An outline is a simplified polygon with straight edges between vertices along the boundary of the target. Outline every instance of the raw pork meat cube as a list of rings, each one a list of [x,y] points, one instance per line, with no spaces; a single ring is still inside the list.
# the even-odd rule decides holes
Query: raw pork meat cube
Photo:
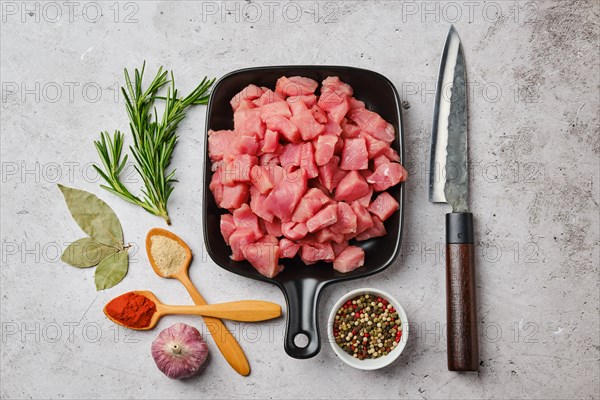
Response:
[[[297,205],[307,188],[307,178],[306,173],[302,168],[291,174],[289,172],[282,181],[276,184],[265,200],[263,205],[283,222],[289,221]]]
[[[350,122],[346,122],[346,123],[341,125],[342,131],[342,136],[345,138],[354,138],[359,137],[362,132],[361,128],[354,124]]]
[[[334,234],[331,230],[327,228],[322,228],[324,229],[318,230],[315,234],[315,240],[320,243],[329,243],[333,242],[336,238],[336,234]]]
[[[382,154],[374,158],[373,159],[373,170],[376,170],[379,166],[383,164],[387,164],[391,162],[386,156]]]
[[[334,106],[329,107],[328,112],[329,117],[334,121],[339,124],[343,120],[349,109],[348,101],[346,97],[343,97],[340,103]]]
[[[337,257],[342,251],[346,249],[349,245],[348,241],[344,241],[340,243],[332,243],[332,248],[334,252],[335,257]]]
[[[241,134],[250,135],[256,135],[261,139],[264,135],[265,129],[265,125],[260,117],[260,109],[256,108],[249,109],[247,108],[239,108],[234,114],[234,129],[237,133]]]
[[[223,159],[224,155],[231,153],[232,148],[231,144],[237,141],[238,133],[230,130],[221,130],[217,131],[209,130],[208,135],[208,150],[210,159],[214,162],[219,161]]]
[[[261,239],[257,240],[256,244],[257,243],[264,243],[274,245],[279,245],[279,239],[274,236],[270,235],[264,235]]]
[[[266,89],[261,96],[257,99],[253,100],[253,103],[258,107],[275,102],[278,102],[285,101],[285,97],[282,94],[274,92],[270,89]]]
[[[327,206],[321,210],[307,221],[306,224],[309,232],[314,232],[325,227],[332,225],[336,223],[338,219],[337,214],[337,204],[332,204]]]
[[[268,154],[263,154],[259,159],[259,164],[264,166],[273,165],[277,165],[280,163],[279,156],[280,155],[276,154],[266,153]],[[283,146],[279,145],[278,148],[277,152],[279,152],[279,149]]]
[[[223,214],[222,216],[221,214],[220,225],[220,230],[222,235],[225,240],[226,243],[229,244],[229,238],[231,235],[236,229],[236,228],[233,217],[231,214]]]
[[[306,243],[301,245],[301,258],[306,265],[311,265],[321,260],[328,261],[332,261],[335,257],[332,247],[330,243],[321,243],[315,242],[310,244]]]
[[[323,85],[321,88],[321,96],[318,103],[321,108],[329,112],[330,118],[339,124],[347,113],[349,109],[348,96],[351,96],[352,90],[348,85],[340,81],[338,77],[329,77],[323,81]]]
[[[334,92],[329,92],[321,95],[317,104],[320,107],[324,110],[326,110],[330,118],[334,121],[339,124],[344,118],[350,107],[348,104],[348,97]]]
[[[237,139],[233,144],[234,154],[250,155],[256,155],[258,151],[259,143],[255,135],[247,135],[243,134],[237,138]]]
[[[268,165],[269,173],[269,177],[274,186],[277,184],[287,177],[288,173],[284,168],[278,165],[270,165],[269,167]]]
[[[388,144],[380,140],[374,138],[370,135],[361,131],[360,136],[365,139],[368,153],[368,159],[372,159],[378,156],[384,152],[389,146]]]
[[[371,215],[368,210],[364,207],[357,201],[351,204],[351,206],[357,218],[357,223],[356,234],[359,234],[374,226],[374,224]]]
[[[340,95],[353,96],[353,90],[351,86],[343,82],[336,76],[330,76],[323,80],[321,89],[321,93],[327,93],[334,92]]]
[[[277,101],[279,102],[274,102],[264,105],[260,107],[260,115],[261,119],[265,122],[270,117],[276,116],[291,117],[291,113],[290,108],[287,102],[283,101]]]
[[[406,180],[407,172],[401,164],[391,162],[380,165],[367,179],[367,182],[370,183],[375,191],[383,191],[401,182]]]
[[[273,187],[270,175],[270,171],[269,167],[256,165],[251,168],[250,179],[251,183],[263,194],[267,194]]]
[[[300,167],[304,169],[307,174],[307,178],[310,179],[314,178],[318,176],[319,172],[318,168],[315,162],[315,157],[314,150],[313,146],[311,142],[306,142],[302,144],[301,150],[301,154]]]
[[[349,171],[339,183],[335,191],[335,199],[339,201],[344,201],[351,202],[360,198],[369,193],[370,188],[368,184],[358,171]]]
[[[320,135],[316,142],[315,161],[318,166],[322,166],[326,164],[330,161],[334,154],[335,146],[338,140],[338,136],[326,135]]]
[[[283,94],[289,96],[309,95],[314,93],[318,86],[318,83],[312,79],[298,76],[288,77],[290,78],[284,76],[278,79],[276,83],[276,87],[275,91]]]
[[[353,97],[350,97],[349,100],[350,111],[358,108],[365,108],[365,103]]]
[[[281,225],[281,230],[283,235],[289,239],[294,240],[298,240],[304,238],[308,232],[306,224],[302,222],[298,223],[290,221],[291,222],[283,222]]]
[[[298,129],[303,140],[307,141],[313,139],[324,131],[325,127],[321,124],[316,121],[311,111],[307,110],[300,113],[291,117],[291,121]]]
[[[259,98],[263,94],[263,90],[255,85],[251,84],[246,87],[241,91],[233,97],[230,103],[234,111],[236,111],[240,105],[241,101],[246,100],[253,100]]]
[[[361,241],[367,240],[371,238],[385,236],[387,232],[383,223],[377,216],[373,216],[372,220],[374,225],[362,233],[356,236],[356,240]]]
[[[250,173],[252,169],[258,162],[258,157],[246,154],[241,155],[235,156],[229,160],[225,160],[225,163],[222,168],[221,175],[221,182],[225,185],[230,186],[238,182],[250,183]]]
[[[290,143],[282,146],[282,150],[279,156],[281,166],[287,170],[291,166],[301,166],[302,148],[302,143]]]
[[[400,157],[398,153],[392,148],[391,147],[387,147],[383,153],[390,161],[399,162],[400,162]]]
[[[345,234],[344,234],[333,232],[334,235],[333,240],[334,241],[330,243],[336,243],[340,244],[345,242],[346,241],[351,240],[347,238],[349,237],[350,235],[352,239],[355,235],[355,233]]]
[[[303,102],[302,96],[295,96],[293,97],[288,97],[286,100],[293,116],[298,115],[306,111],[308,111],[309,107],[304,101]]]
[[[342,273],[346,273],[354,270],[364,265],[365,254],[363,249],[359,247],[353,246],[349,246],[339,254],[334,260],[333,264],[333,268],[337,271]]]
[[[357,227],[357,217],[350,205],[344,202],[337,202],[337,221],[334,225],[330,226],[330,229],[333,233],[342,234],[356,233]]]
[[[314,119],[320,124],[326,124],[328,120],[326,113],[317,105],[314,105],[311,109]]]
[[[370,187],[369,189],[369,191],[366,195],[355,200],[355,202],[357,202],[363,206],[364,208],[368,208],[371,202],[373,191]]]
[[[223,185],[221,181],[221,168],[219,168],[212,174],[210,185],[209,183],[209,188],[211,191],[215,200],[216,204],[220,206],[223,199]]]
[[[330,201],[329,197],[318,188],[312,188],[307,190],[306,194],[301,199],[292,216],[292,221],[297,222],[305,222],[313,216],[326,204]]]
[[[233,213],[233,218],[236,228],[248,228],[252,229],[255,233],[257,237],[262,237],[263,233],[259,226],[258,219],[257,215],[253,213],[249,205],[245,203],[240,208],[236,209]]]
[[[242,100],[240,103],[236,112],[239,111],[247,109],[257,109],[257,107],[253,100]]]
[[[266,128],[272,130],[277,131],[287,140],[291,142],[300,142],[300,135],[297,127],[287,118],[283,116],[279,115],[274,115],[269,117],[265,120]]]
[[[371,213],[377,216],[382,221],[384,221],[390,217],[399,207],[398,202],[387,192],[383,192],[372,202],[368,209]]]
[[[300,248],[300,244],[294,242],[286,238],[282,238],[280,241],[279,245],[280,249],[280,257],[283,258],[293,258],[297,253]]]
[[[309,94],[305,95],[298,96],[298,98],[307,106],[305,107],[310,108],[317,104],[317,96],[314,94]]]
[[[255,214],[266,222],[272,222],[274,218],[273,214],[265,205],[266,195],[261,194],[259,190],[255,186],[251,186],[250,191],[250,207]]]
[[[248,228],[238,228],[230,235],[229,239],[229,243],[231,247],[232,251],[231,259],[235,261],[240,261],[244,260],[244,256],[243,252],[247,245],[253,243],[261,237],[256,237],[256,233],[252,229]]]
[[[362,170],[368,168],[368,153],[366,144],[364,138],[358,137],[360,138],[346,139],[345,138],[340,167],[345,170]]]
[[[244,203],[248,200],[249,192],[248,184],[240,183],[233,186],[223,186],[223,197],[220,203],[220,207],[226,209],[236,209],[240,207]]]
[[[322,134],[323,135],[327,135],[340,136],[343,132],[342,128],[339,123],[336,122],[332,119],[328,119],[325,125],[325,128]]]
[[[331,192],[337,187],[340,182],[346,175],[346,171],[342,170],[338,167],[339,161],[339,157],[333,156],[330,161],[326,164],[319,167],[319,179],[322,185],[330,192]]]
[[[265,133],[263,146],[261,150],[265,153],[272,153],[276,151],[278,149],[279,145],[279,134],[277,131],[273,131],[269,129],[267,129]]]
[[[272,222],[264,220],[263,220],[267,234],[276,237],[282,236],[281,226],[281,222],[277,219],[274,218]]]
[[[353,121],[363,130],[375,138],[391,144],[395,137],[395,133],[393,127],[388,123],[378,114],[364,108],[357,108],[355,109],[351,109],[348,113],[349,118]]]
[[[283,270],[283,266],[279,265],[280,251],[279,246],[271,243],[259,242],[258,242],[247,245],[244,249],[243,255],[258,272],[267,277],[272,278]]]

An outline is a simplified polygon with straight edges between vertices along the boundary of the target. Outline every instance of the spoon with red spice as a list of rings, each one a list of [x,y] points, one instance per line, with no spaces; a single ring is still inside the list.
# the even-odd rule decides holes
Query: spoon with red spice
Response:
[[[111,300],[104,308],[104,312],[111,321],[128,328],[138,330],[148,330],[154,328],[163,315],[199,315],[245,322],[252,322],[263,321],[279,317],[281,313],[281,308],[278,304],[264,301],[252,300],[247,300],[208,305],[197,305],[189,306],[179,305],[175,306],[161,303],[151,291],[135,291],[126,293]]]
[[[153,228],[148,233],[146,239],[146,248],[148,257],[151,265],[155,273],[164,278],[171,278],[179,280],[187,290],[196,305],[206,305],[207,303],[189,277],[188,271],[192,258],[192,253],[190,248],[183,240],[173,233],[167,230],[160,228]],[[205,316],[204,319],[205,324],[216,344],[226,360],[240,375],[247,376],[250,372],[250,366],[242,348],[234,336],[220,319]],[[175,258],[180,260],[180,264],[173,268],[173,259],[167,261],[164,266],[154,254],[153,249],[157,249],[156,245],[161,243],[159,242],[174,244],[178,245],[183,252]]]

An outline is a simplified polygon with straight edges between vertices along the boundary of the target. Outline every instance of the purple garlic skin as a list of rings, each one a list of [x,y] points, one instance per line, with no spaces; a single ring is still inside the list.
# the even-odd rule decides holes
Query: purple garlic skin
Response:
[[[158,368],[167,376],[172,379],[181,379],[190,377],[196,374],[202,365],[206,361],[208,354],[208,348],[199,331],[193,327],[183,323],[178,323],[168,328],[164,329],[153,342],[151,350],[153,358]]]

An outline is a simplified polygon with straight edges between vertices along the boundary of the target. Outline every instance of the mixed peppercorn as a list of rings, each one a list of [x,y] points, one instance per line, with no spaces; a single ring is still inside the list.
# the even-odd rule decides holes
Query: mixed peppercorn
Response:
[[[361,360],[369,358],[373,359],[388,355],[398,344],[402,335],[402,323],[395,308],[384,298],[364,294],[347,301],[337,312],[333,324],[333,331],[336,343],[345,351],[352,356]]]

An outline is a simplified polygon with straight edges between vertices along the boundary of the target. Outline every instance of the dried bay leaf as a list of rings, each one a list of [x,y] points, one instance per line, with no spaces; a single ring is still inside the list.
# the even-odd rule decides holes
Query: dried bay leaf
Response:
[[[120,222],[112,209],[103,201],[93,194],[82,190],[67,187],[59,184],[59,187],[64,197],[71,214],[82,230],[92,238],[101,243],[109,246],[120,247],[123,243],[123,234]]]
[[[95,282],[97,290],[102,290],[110,288],[116,285],[124,278],[127,273],[128,267],[128,250],[123,250],[108,256],[101,261],[95,271]]]
[[[96,266],[104,259],[108,256],[120,250],[117,248],[105,245],[91,238],[82,238],[72,243],[66,248],[61,257],[62,261],[72,266],[79,268],[84,268]]]

